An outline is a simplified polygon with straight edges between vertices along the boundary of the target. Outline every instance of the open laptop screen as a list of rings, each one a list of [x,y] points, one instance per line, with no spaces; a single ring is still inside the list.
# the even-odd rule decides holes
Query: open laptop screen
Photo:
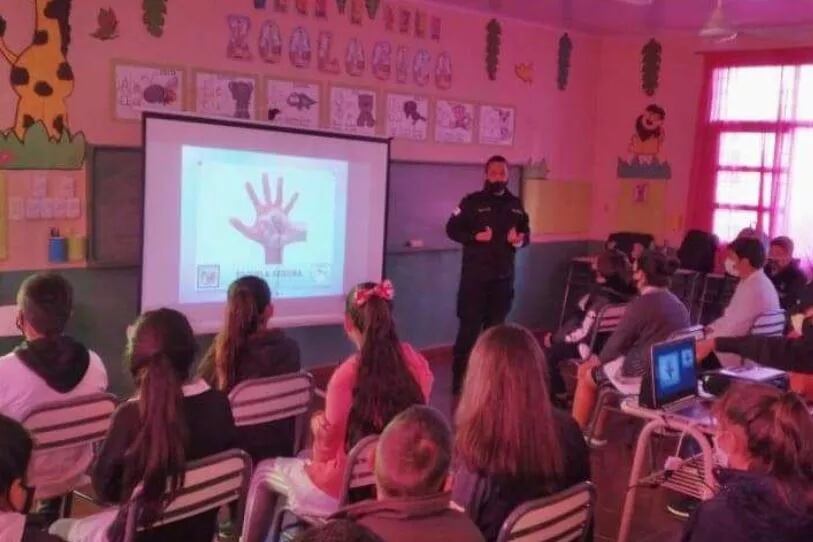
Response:
[[[687,338],[654,345],[652,351],[652,372],[655,408],[662,408],[670,404],[685,398],[695,396],[697,391],[696,359],[695,342],[694,338]]]

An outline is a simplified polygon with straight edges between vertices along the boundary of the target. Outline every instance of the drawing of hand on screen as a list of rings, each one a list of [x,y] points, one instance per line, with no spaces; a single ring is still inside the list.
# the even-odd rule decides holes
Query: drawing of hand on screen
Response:
[[[297,201],[299,194],[294,192],[287,204],[283,206],[283,178],[278,178],[276,186],[276,198],[271,200],[271,190],[267,174],[262,174],[262,180],[264,201],[259,199],[251,183],[247,182],[245,186],[248,196],[251,200],[256,214],[253,224],[249,226],[236,217],[230,220],[231,225],[245,237],[260,244],[264,248],[266,264],[281,264],[283,259],[283,248],[292,243],[307,241],[307,230],[304,224],[292,222],[289,216]]]

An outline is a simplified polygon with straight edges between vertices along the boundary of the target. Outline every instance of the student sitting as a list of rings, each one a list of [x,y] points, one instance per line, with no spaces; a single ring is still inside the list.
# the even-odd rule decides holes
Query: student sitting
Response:
[[[617,250],[607,250],[599,255],[594,266],[596,284],[589,293],[579,301],[576,313],[554,334],[548,333],[544,340],[546,358],[550,367],[551,391],[553,395],[563,394],[566,390],[559,367],[562,362],[571,359],[588,358],[590,354],[587,342],[593,330],[599,312],[607,305],[627,303],[636,292],[630,283],[631,267],[625,254]]]
[[[553,407],[549,398],[544,354],[532,334],[520,326],[503,325],[488,330],[478,340],[472,352],[459,406],[455,416],[455,468],[453,476],[452,500],[469,514],[489,542],[495,540],[504,521],[517,506],[529,500],[551,495],[590,478],[588,451],[580,430],[568,414]]]
[[[377,445],[374,463],[377,493],[377,500],[361,502],[337,513],[334,517],[351,519],[369,528],[387,542],[405,542],[419,540],[426,542],[475,542],[484,540],[482,535],[471,519],[461,512],[450,508],[450,494],[442,491],[448,478],[452,454],[451,431],[439,412],[427,406],[413,406],[396,416],[384,430]]]
[[[380,433],[391,419],[411,405],[427,403],[432,386],[433,377],[426,359],[409,345],[399,341],[392,315],[393,290],[390,281],[381,284],[363,283],[354,288],[346,299],[345,331],[359,351],[336,368],[327,386],[325,411],[316,413],[310,422],[314,439],[311,459],[280,458],[263,461],[257,467],[251,483],[244,525],[246,542],[264,541],[271,523],[275,493],[287,495],[288,505],[298,512],[318,516],[328,516],[336,512],[348,451],[365,436]]]
[[[715,406],[717,425],[715,439],[715,451],[722,468],[715,473],[721,488],[716,496],[700,505],[684,529],[683,542],[809,542],[813,536],[813,421],[803,402],[792,392],[782,392],[770,386],[741,384],[733,386]]]
[[[795,310],[801,293],[808,281],[806,276],[799,265],[799,260],[793,258],[794,244],[789,237],[778,237],[771,241],[766,272],[777,291],[781,308],[790,314]]]
[[[41,273],[27,277],[20,287],[17,296],[17,326],[25,338],[24,342],[13,351],[0,359],[0,413],[21,422],[29,411],[41,405],[104,391],[108,385],[106,370],[99,356],[65,333],[65,328],[71,314],[73,293],[71,286],[65,278],[55,273]],[[32,463],[29,482],[50,494],[69,492],[88,469],[93,457],[91,447],[37,453]],[[56,503],[48,502],[47,519],[56,519]]]
[[[726,269],[729,274],[740,279],[733,296],[725,310],[723,316],[709,325],[705,335],[710,338],[748,335],[755,320],[763,313],[780,310],[777,291],[763,271],[765,260],[765,251],[760,241],[752,238],[742,237],[729,244]],[[739,366],[741,357],[721,353],[716,359],[708,358],[704,363],[705,368],[712,369],[717,367],[718,363],[724,367]]]
[[[26,516],[32,507],[35,488],[26,484],[26,474],[31,456],[33,445],[32,439],[20,423],[0,414],[0,539],[4,542],[56,542],[61,540],[43,532],[26,528]]]
[[[612,385],[624,394],[639,394],[641,378],[649,368],[651,345],[667,340],[672,333],[690,327],[690,318],[685,306],[668,288],[672,277],[679,267],[678,261],[656,251],[649,251],[644,253],[634,266],[633,278],[641,295],[630,303],[622,319],[598,356],[593,356],[579,367],[577,385],[574,396],[573,415],[580,427],[587,428],[596,402],[598,387],[603,384]],[[594,432],[597,438],[601,433],[600,423]],[[598,438],[594,444],[602,443]]]
[[[245,276],[231,283],[228,292],[225,319],[225,327],[215,338],[201,365],[201,375],[210,386],[227,394],[238,384],[247,380],[292,373],[301,370],[299,345],[279,328],[267,329],[267,324],[274,312],[270,289],[264,280],[255,276]],[[238,446],[250,454],[255,464],[261,460],[273,457],[294,455],[295,421],[291,419],[271,423],[238,428]]]
[[[124,504],[84,518],[59,520],[51,526],[50,532],[72,542],[121,542],[124,532],[127,504],[137,486],[142,486],[140,526],[148,528],[158,516],[165,502],[163,497],[166,491],[175,492],[181,486],[187,462],[209,456],[235,447],[236,433],[228,399],[222,392],[212,389],[201,379],[188,380],[190,369],[194,362],[197,345],[190,325],[181,313],[169,308],[146,312],[137,319],[129,338],[126,356],[137,390],[135,397],[122,405],[115,411],[108,435],[102,446],[92,472],[93,486],[98,497],[106,502]],[[164,526],[151,529],[139,535],[138,542],[169,541],[210,542],[215,534],[216,510]]]

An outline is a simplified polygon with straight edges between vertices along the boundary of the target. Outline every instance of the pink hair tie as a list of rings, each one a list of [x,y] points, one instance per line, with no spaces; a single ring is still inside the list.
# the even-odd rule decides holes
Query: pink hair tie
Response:
[[[387,301],[392,301],[395,292],[394,287],[391,281],[387,279],[381,283],[367,289],[357,289],[355,293],[355,304],[360,307],[364,306],[372,297],[378,297]]]

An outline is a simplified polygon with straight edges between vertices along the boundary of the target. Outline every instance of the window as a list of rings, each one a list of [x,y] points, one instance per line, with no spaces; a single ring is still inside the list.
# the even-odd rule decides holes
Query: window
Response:
[[[809,210],[813,197],[813,82],[813,57],[809,64],[721,67],[711,70],[710,114],[705,125],[707,132],[705,142],[713,146],[713,168],[705,175],[712,175],[714,184],[712,216],[713,231],[723,240],[732,240],[740,230],[747,227],[757,228],[772,236],[783,234],[791,236],[796,242],[801,256],[813,257],[813,213]]]

